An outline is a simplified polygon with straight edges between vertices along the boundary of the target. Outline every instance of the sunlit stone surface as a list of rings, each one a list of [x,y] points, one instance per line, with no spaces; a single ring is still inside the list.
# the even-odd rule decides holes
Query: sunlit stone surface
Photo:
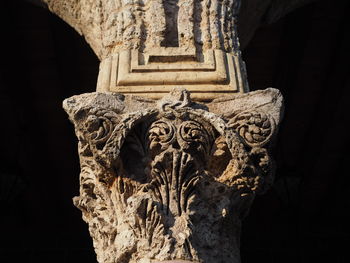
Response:
[[[99,263],[178,263],[194,262],[217,263],[240,263],[240,234],[241,222],[247,213],[255,195],[264,192],[273,182],[274,165],[269,152],[278,129],[282,113],[282,97],[278,90],[272,89],[249,92],[245,66],[242,60],[237,35],[237,18],[240,4],[240,0],[222,1],[170,0],[163,1],[69,0],[59,1],[45,0],[50,10],[57,14],[84,36],[101,61],[96,93],[74,96],[64,101],[64,107],[74,125],[79,142],[79,151],[81,167],[80,182],[80,195],[74,198],[74,204],[83,212],[83,219],[87,222]]]

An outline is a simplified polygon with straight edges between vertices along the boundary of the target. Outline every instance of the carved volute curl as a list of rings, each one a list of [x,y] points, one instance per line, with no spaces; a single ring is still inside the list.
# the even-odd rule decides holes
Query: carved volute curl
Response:
[[[80,195],[74,199],[74,204],[83,212],[83,218],[88,224],[99,263],[144,263],[171,262],[240,263],[239,245],[241,221],[247,213],[255,194],[264,192],[272,182],[274,166],[269,153],[271,142],[275,137],[281,116],[282,98],[278,90],[270,89],[249,93],[247,78],[237,35],[237,22],[240,0],[139,0],[43,0],[52,11],[62,18],[84,36],[101,61],[96,93],[78,95],[65,100],[64,107],[75,126],[76,135],[79,139],[79,151],[81,167],[80,182]]]
[[[74,199],[75,205],[82,210],[84,219],[89,225],[90,233],[94,241],[94,246],[100,263],[145,262],[157,262],[169,260],[187,260],[193,262],[219,263],[240,262],[239,249],[240,225],[256,193],[262,192],[270,185],[273,175],[273,163],[269,155],[269,145],[277,130],[277,126],[280,120],[281,96],[277,90],[269,89],[235,97],[205,105],[192,102],[187,90],[177,89],[159,101],[147,100],[131,96],[126,96],[110,93],[94,93],[75,96],[65,101],[64,106],[75,126],[79,142],[79,149],[81,160],[81,183],[80,196]],[[237,105],[244,103],[248,109],[237,110]]]

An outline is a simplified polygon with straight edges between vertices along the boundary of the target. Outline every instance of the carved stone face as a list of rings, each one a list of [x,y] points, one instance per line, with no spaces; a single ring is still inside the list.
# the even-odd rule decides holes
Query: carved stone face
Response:
[[[267,150],[269,141],[275,132],[275,119],[263,110],[259,109],[237,112],[226,112],[226,116],[219,117],[209,111],[202,105],[192,103],[185,91],[178,91],[158,103],[110,94],[88,94],[78,102],[73,98],[65,101],[65,107],[76,126],[81,160],[81,187],[80,196],[74,199],[75,205],[82,210],[84,219],[88,224],[99,262],[111,263],[130,262],[162,262],[168,260],[183,260],[212,263],[240,262],[239,251],[240,223],[248,210],[255,193],[262,190],[271,180],[272,165]],[[127,107],[140,107],[138,112]]]

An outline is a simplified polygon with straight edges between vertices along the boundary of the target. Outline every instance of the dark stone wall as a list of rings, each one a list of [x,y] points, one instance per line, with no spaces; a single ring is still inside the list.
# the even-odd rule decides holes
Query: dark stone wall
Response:
[[[273,25],[262,27],[244,51],[251,89],[263,89],[270,86],[280,89],[285,96],[286,104],[285,116],[274,153],[278,165],[275,184],[269,192],[257,198],[248,217],[243,224],[242,239],[242,263],[264,262],[275,263],[324,262],[341,263],[350,262],[347,249],[350,239],[349,218],[347,211],[350,207],[350,200],[348,196],[349,174],[347,165],[350,161],[348,149],[349,131],[346,126],[349,121],[348,102],[350,98],[349,80],[350,42],[350,32],[346,27],[349,22],[350,5],[347,0],[328,1],[322,0],[297,10]],[[0,263],[34,262],[57,263],[96,262],[87,227],[82,220],[79,210],[73,207],[71,198],[78,194],[78,184],[79,164],[74,130],[61,106],[62,99],[72,95],[94,91],[98,68],[98,60],[82,38],[66,24],[47,11],[18,0],[12,0],[1,3],[0,80],[0,136],[1,140],[0,163]]]

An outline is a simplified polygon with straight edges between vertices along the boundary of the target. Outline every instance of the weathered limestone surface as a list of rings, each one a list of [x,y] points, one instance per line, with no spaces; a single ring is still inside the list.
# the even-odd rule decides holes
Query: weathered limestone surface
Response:
[[[219,263],[240,262],[239,247],[241,221],[247,213],[250,205],[256,193],[262,193],[272,182],[274,166],[269,154],[269,150],[281,118],[282,96],[276,89],[268,89],[216,100],[206,105],[192,102],[189,93],[182,89],[176,89],[160,100],[156,101],[134,96],[115,93],[93,93],[74,96],[64,101],[64,107],[75,126],[76,134],[79,139],[79,151],[81,166],[81,180],[80,196],[74,199],[74,203],[83,213],[83,219],[88,223],[99,263],[146,262],[162,262],[166,260],[187,260],[194,262]]]
[[[74,199],[74,203],[83,213],[83,218],[88,224],[99,263],[201,262],[208,263],[240,263],[240,223],[247,213],[256,193],[264,192],[272,183],[274,166],[269,153],[282,113],[282,97],[277,90],[271,89],[249,93],[244,63],[241,56],[237,34],[237,22],[240,0],[154,0],[150,1],[134,0],[45,0],[50,10],[57,14],[83,35],[101,60],[96,93],[78,95],[65,100],[64,107],[75,126],[76,134],[79,139],[79,151],[81,167],[80,182],[80,196]],[[207,101],[201,104],[197,101]]]
[[[240,43],[243,48],[247,45],[253,36],[256,30],[262,25],[270,24],[276,21],[289,13],[295,9],[309,3],[317,1],[318,0],[242,0],[241,8],[239,14],[238,28]],[[54,6],[53,0],[25,0],[27,1],[40,6]],[[66,21],[70,21],[73,19],[66,18],[65,12],[56,12]],[[77,31],[84,35],[86,34],[81,30]],[[89,39],[93,40],[90,36]],[[67,11],[71,11],[68,8]],[[56,11],[51,8],[51,10]]]
[[[262,23],[267,23],[275,20],[297,7],[314,0],[293,0],[289,1],[275,0],[202,0],[154,0],[150,1],[136,0],[42,0],[50,10],[59,16],[83,35],[101,61],[97,87],[97,91],[112,91],[127,94],[136,94],[155,99],[159,99],[175,87],[183,87],[190,91],[194,99],[206,101],[220,97],[225,94],[249,92],[245,66],[240,53],[237,29],[237,19],[242,1],[242,12],[240,16],[240,32],[245,44],[253,35],[257,27]]]
[[[50,10],[59,16],[83,35],[101,60],[113,53],[128,49],[149,50],[161,47],[173,47],[192,48],[196,47],[200,49],[220,49],[229,52],[238,50],[236,23],[240,2],[236,0],[212,1],[182,0],[171,0],[167,1],[155,0],[151,1],[127,0],[66,0],[62,1],[52,0],[44,0]]]
[[[123,93],[137,94],[155,99],[159,99],[175,87],[182,87],[190,90],[194,99],[210,100],[228,93],[243,93],[248,91],[244,61],[242,61],[237,34],[237,17],[240,4],[240,0],[217,0],[213,1],[183,0],[154,0],[150,1],[132,0],[101,0],[97,1],[85,0],[67,0],[63,1],[45,0],[50,10],[62,18],[84,36],[101,61],[97,87],[97,91],[113,91]]]

